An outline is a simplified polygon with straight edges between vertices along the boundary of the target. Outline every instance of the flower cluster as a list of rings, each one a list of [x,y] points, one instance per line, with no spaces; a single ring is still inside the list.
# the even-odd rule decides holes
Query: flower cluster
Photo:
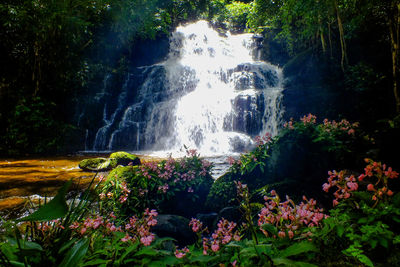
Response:
[[[328,192],[330,188],[335,186],[338,188],[337,189],[334,193],[335,198],[333,201],[333,206],[336,206],[339,202],[340,199],[347,199],[351,196],[351,192],[353,191],[357,191],[359,186],[356,179],[354,175],[346,176],[344,171],[337,172],[335,170],[327,172],[329,175],[328,179],[328,183],[324,183],[323,186],[323,191]]]
[[[287,128],[291,130],[294,129],[293,122],[294,124],[294,119],[292,118],[290,118],[289,122],[285,122],[283,126],[285,128]]]
[[[313,198],[309,200],[303,196],[305,202],[301,202],[299,205],[295,205],[293,201],[286,195],[286,201],[280,203],[280,198],[276,192],[273,189],[270,193],[272,197],[264,196],[265,206],[258,215],[259,216],[258,225],[265,236],[269,236],[269,233],[262,227],[266,224],[274,225],[277,229],[278,233],[278,237],[283,238],[287,237],[292,238],[295,236],[306,237],[312,233],[306,228],[318,226],[321,220],[327,217],[320,208],[316,208],[316,202]],[[277,236],[271,235],[275,238]]]
[[[334,121],[336,120],[330,121],[328,119],[324,119],[323,123],[322,128],[325,132],[335,132],[339,131],[347,133],[349,135],[354,135],[355,133],[355,127],[356,129],[359,125],[359,123],[358,122],[354,123],[351,124],[350,122],[345,119],[343,119],[339,122]]]
[[[316,116],[311,114],[310,112],[308,115],[306,115],[299,119],[303,122],[304,125],[312,124],[315,124],[316,122]]]
[[[203,226],[203,223],[199,220],[195,218],[192,218],[189,224],[189,225],[192,229],[192,231],[196,233],[201,231]]]
[[[185,257],[187,253],[189,253],[190,252],[188,248],[187,247],[183,247],[185,248],[178,250],[177,248],[176,251],[174,253],[176,258],[180,258],[178,259]]]
[[[74,230],[80,235],[84,235],[95,230],[101,230],[104,234],[109,234],[113,232],[124,232],[125,236],[121,240],[122,242],[126,242],[130,240],[138,240],[145,246],[149,246],[155,238],[154,234],[150,232],[150,228],[157,224],[156,216],[159,214],[154,210],[146,209],[144,213],[142,218],[140,218],[133,216],[129,218],[129,222],[124,225],[116,226],[114,220],[117,218],[111,213],[109,218],[104,218],[103,216],[89,217],[85,218],[82,222],[75,222],[70,225],[69,228]]]
[[[158,192],[162,193],[166,193],[170,190],[172,186],[177,184],[181,182],[191,182],[195,181],[198,177],[205,177],[210,171],[212,167],[211,163],[205,160],[199,159],[196,150],[188,150],[187,153],[192,157],[185,157],[182,159],[177,161],[171,157],[167,160],[159,163],[153,162],[146,162],[139,167],[140,176],[141,175],[149,179],[149,180],[154,179],[159,182],[163,181],[163,184],[158,186]],[[191,183],[185,183],[187,188],[185,190],[188,192],[193,192],[193,188],[191,187]]]
[[[100,200],[118,198],[119,203],[123,203],[126,202],[128,198],[131,191],[128,189],[127,184],[125,181],[120,182],[117,176],[113,177],[116,178],[113,180],[109,179],[108,184],[104,185],[102,191],[99,195]]]
[[[267,132],[264,136],[260,137],[262,136],[256,136],[254,140],[256,142],[257,146],[262,146],[271,142],[272,141],[272,137],[270,133]]]
[[[56,220],[41,222],[36,225],[37,229],[41,231],[43,233],[51,231],[53,229],[57,228],[64,229],[64,227],[61,223],[60,219],[56,219]]]
[[[358,179],[360,182],[366,179],[372,182],[367,185],[367,190],[373,192],[372,200],[377,201],[384,198],[385,196],[389,197],[393,195],[393,191],[388,188],[389,179],[393,179],[398,178],[399,174],[398,172],[394,171],[391,167],[387,167],[386,164],[382,164],[381,162],[376,162],[370,159],[365,159],[365,162],[369,164],[364,168],[364,173],[359,176]]]
[[[217,224],[218,228],[215,230],[210,239],[204,238],[203,239],[203,255],[207,255],[210,249],[214,252],[220,251],[221,245],[225,245],[227,244],[233,240],[238,241],[240,240],[240,236],[238,230],[234,231],[235,227],[236,227],[236,223],[227,220],[223,218]]]

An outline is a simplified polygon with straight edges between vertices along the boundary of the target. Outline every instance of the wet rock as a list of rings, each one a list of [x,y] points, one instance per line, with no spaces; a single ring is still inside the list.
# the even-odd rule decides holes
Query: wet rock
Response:
[[[79,168],[85,171],[93,171],[100,172],[109,171],[120,165],[125,166],[131,165],[132,166],[141,165],[140,158],[135,155],[125,152],[116,152],[111,154],[109,158],[94,158],[86,159],[82,160],[79,164]]]
[[[220,221],[223,218],[229,221],[232,221],[238,223],[242,218],[242,214],[239,207],[225,207],[218,213],[217,220],[216,222]]]
[[[194,243],[196,239],[196,235],[189,226],[189,219],[177,215],[163,214],[157,216],[157,224],[151,230],[160,237],[171,237],[175,239],[180,246],[183,246]]]
[[[134,166],[136,165],[140,165],[141,163],[139,157],[136,156],[136,155],[125,152],[119,151],[121,152],[115,152],[111,154],[109,158],[112,159],[116,160],[118,166],[119,165],[125,166],[130,165]]]
[[[93,158],[89,159],[86,159],[82,160],[79,164],[79,168],[85,171],[94,171],[99,172],[108,171],[117,166],[116,162],[117,161],[104,158]]]
[[[202,222],[203,224],[203,228],[207,227],[210,230],[208,231],[212,231],[213,228],[216,222],[216,220],[218,216],[218,214],[214,212],[215,213],[208,213],[204,214],[202,213],[196,214],[196,218]]]

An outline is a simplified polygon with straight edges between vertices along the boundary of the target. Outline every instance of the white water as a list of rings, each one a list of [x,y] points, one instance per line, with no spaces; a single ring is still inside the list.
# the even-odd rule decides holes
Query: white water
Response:
[[[282,71],[277,67],[259,60],[254,55],[258,55],[257,42],[251,34],[245,34],[221,36],[204,21],[199,21],[194,23],[178,27],[170,38],[170,51],[166,60],[155,65],[138,67],[135,72],[145,79],[138,85],[131,85],[136,76],[127,76],[117,102],[116,110],[108,110],[111,105],[103,104],[103,126],[97,130],[93,146],[93,150],[114,150],[119,149],[152,151],[157,155],[172,154],[179,157],[184,146],[196,150],[203,156],[227,155],[248,150],[254,145],[253,138],[257,135],[262,135],[268,132],[273,135],[277,135],[282,114],[280,103],[282,95]]]
[[[250,147],[253,143],[252,139],[247,133],[234,131],[232,116],[239,111],[234,109],[234,101],[239,97],[254,97],[258,94],[263,94],[264,98],[265,110],[263,116],[263,126],[258,135],[268,132],[273,135],[277,134],[281,112],[279,108],[282,87],[282,73],[280,69],[270,64],[253,59],[254,42],[251,34],[230,35],[223,37],[210,27],[206,21],[200,21],[195,23],[178,27],[172,37],[170,58],[165,62],[169,82],[172,87],[176,84],[180,84],[189,80],[191,85],[195,81],[195,87],[179,99],[174,110],[174,135],[167,140],[168,150],[175,151],[179,150],[184,146],[197,149],[202,155],[213,155],[230,154],[234,152],[236,143],[241,144],[245,149]],[[272,71],[276,75],[278,82],[274,87],[268,86],[265,81],[262,89],[256,89],[253,83],[255,76],[261,76],[260,70]],[[238,66],[245,65],[243,71],[234,71]]]

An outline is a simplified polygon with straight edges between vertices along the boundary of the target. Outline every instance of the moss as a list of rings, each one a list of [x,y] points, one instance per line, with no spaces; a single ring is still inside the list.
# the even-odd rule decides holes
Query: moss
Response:
[[[213,211],[218,211],[225,207],[230,205],[234,201],[236,197],[236,188],[234,182],[236,180],[238,180],[234,173],[228,172],[213,183],[209,192],[206,202],[206,207]]]
[[[107,179],[108,180],[113,179],[117,178],[116,179],[125,181],[129,181],[134,178],[135,174],[135,169],[138,167],[132,166],[118,166],[115,168],[108,174]]]
[[[85,159],[80,162],[79,164],[79,168],[85,171],[106,171],[111,169],[110,163],[109,159],[103,158],[88,158],[90,159]]]
[[[132,154],[125,152],[119,151],[121,152],[115,152],[111,154],[109,158],[112,159],[116,160],[117,164],[115,165],[121,165],[125,166],[130,165],[140,165],[141,163],[139,157],[133,154]]]

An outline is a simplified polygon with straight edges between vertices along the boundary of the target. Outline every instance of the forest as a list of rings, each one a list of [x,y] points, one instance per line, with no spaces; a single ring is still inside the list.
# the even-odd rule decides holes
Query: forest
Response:
[[[0,264],[7,266],[334,266],[397,266],[400,261],[400,185],[398,180],[400,165],[400,6],[399,0],[146,0],[2,0],[0,5],[0,158],[17,159],[74,154],[88,149],[87,140],[91,140],[94,149],[103,121],[115,128],[114,117],[100,112],[98,99],[109,98],[121,102],[123,98],[108,92],[99,93],[110,76],[112,88],[130,83],[130,77],[143,77],[150,66],[161,73],[157,66],[172,49],[166,44],[178,27],[204,19],[221,37],[249,33],[258,43],[259,58],[281,70],[284,77],[282,103],[284,110],[277,134],[252,134],[253,149],[228,158],[229,168],[217,179],[211,176],[216,166],[192,147],[184,147],[185,157],[148,160],[126,152],[115,152],[104,158],[87,157],[79,163],[79,168],[91,174],[90,182],[84,183],[73,179],[59,187],[58,191],[17,219],[0,217]],[[134,148],[140,148],[140,122],[137,122]],[[0,190],[9,189],[7,185],[0,178]],[[125,117],[127,113],[116,109],[115,113]],[[136,88],[129,96],[139,97]],[[241,71],[249,65],[236,66]]]
[[[135,58],[135,46],[146,40],[166,36],[179,24],[199,19],[206,19],[216,27],[235,32],[253,32],[261,35],[271,43],[269,51],[277,51],[270,61],[284,65],[303,55],[312,56],[324,70],[321,76],[325,87],[334,88],[334,94],[340,98],[334,105],[332,112],[334,116],[350,117],[356,120],[364,120],[371,130],[386,124],[381,120],[397,124],[396,116],[400,110],[399,84],[399,13],[397,1],[339,1],[229,1],[225,0],[169,1],[144,0],[140,1],[4,1],[0,4],[1,20],[1,102],[0,122],[2,126],[0,149],[2,155],[54,154],[79,150],[78,142],[82,132],[73,116],[77,103],[86,97],[92,96],[99,85],[99,79],[109,72],[124,72]]]

